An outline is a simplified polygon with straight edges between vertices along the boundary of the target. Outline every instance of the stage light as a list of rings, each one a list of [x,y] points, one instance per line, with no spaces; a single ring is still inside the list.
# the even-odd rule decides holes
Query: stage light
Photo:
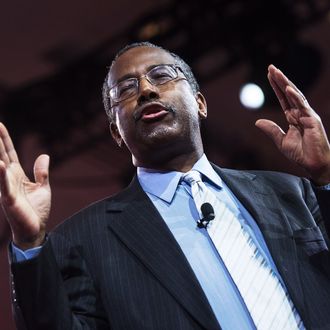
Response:
[[[246,83],[240,90],[239,95],[240,101],[244,107],[245,107],[250,110],[257,110],[261,108],[264,103],[265,99],[265,97],[264,93],[260,87],[256,84],[252,83]]]

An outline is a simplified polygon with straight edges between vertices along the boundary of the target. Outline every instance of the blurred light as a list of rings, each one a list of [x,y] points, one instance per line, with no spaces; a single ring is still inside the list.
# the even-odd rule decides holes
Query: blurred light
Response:
[[[244,107],[249,108],[247,109],[255,110],[259,109],[264,104],[265,98],[264,94],[261,88],[257,85],[253,83],[248,83],[243,86],[240,91],[239,95],[240,101]]]
[[[165,34],[169,32],[173,26],[173,21],[172,17],[169,17],[165,16],[167,17],[162,17],[156,18],[148,22],[142,24],[138,27],[136,32],[133,34],[136,34],[138,39],[141,40],[148,40],[154,38],[160,37]]]
[[[150,39],[156,36],[160,33],[160,26],[159,24],[154,22],[150,22],[150,23],[146,25],[141,28],[138,34],[139,39]]]

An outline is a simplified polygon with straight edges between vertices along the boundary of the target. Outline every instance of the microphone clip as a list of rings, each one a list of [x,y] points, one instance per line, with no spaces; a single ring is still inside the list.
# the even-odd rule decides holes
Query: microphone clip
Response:
[[[209,222],[215,218],[214,210],[211,204],[206,202],[201,205],[201,212],[203,216],[203,218],[197,221],[197,227],[200,228],[207,228]]]
[[[205,220],[204,218],[197,221],[197,227],[200,228],[207,228],[208,224],[209,224],[210,220]]]

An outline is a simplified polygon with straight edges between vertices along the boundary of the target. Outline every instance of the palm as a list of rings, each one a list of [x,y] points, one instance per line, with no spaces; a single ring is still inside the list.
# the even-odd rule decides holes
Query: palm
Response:
[[[51,200],[51,193],[48,178],[49,157],[46,155],[39,156],[35,162],[34,167],[34,172],[35,182],[30,181],[25,174],[20,164],[15,150],[9,135],[4,125],[0,124],[0,174],[1,202],[2,206],[12,230],[14,242],[19,243],[23,246],[32,246],[36,243],[40,243],[43,239],[45,231],[45,225],[49,215]]]
[[[51,194],[49,185],[41,185],[38,183],[31,182],[25,175],[21,167],[18,163],[14,163],[7,168],[8,186],[8,191],[3,197],[3,206],[8,218],[12,225],[22,227],[27,235],[35,236],[45,224],[46,221],[49,215]]]
[[[320,163],[328,146],[323,127],[318,117],[319,116],[311,117],[306,116],[294,119],[297,124],[294,126],[290,126],[286,134],[283,138],[282,145],[282,150],[288,157],[288,158],[293,160],[302,166],[313,167]],[[291,115],[296,110],[292,110]],[[307,125],[306,120],[307,120],[309,125]]]
[[[304,153],[303,148],[303,136],[301,136],[299,132],[300,137],[296,135],[298,135],[295,128],[290,127],[282,141],[281,148],[280,148],[283,153],[287,156],[287,158],[291,159],[297,162],[297,163],[301,163],[302,162]]]
[[[320,118],[310,106],[304,96],[297,88],[281,71],[277,70],[274,66],[270,66],[268,76],[270,82],[285,114],[287,122],[290,125],[286,133],[278,125],[271,121],[263,119],[257,121],[256,125],[272,138],[279,150],[288,158],[303,167],[309,174],[316,183],[320,183],[328,182],[330,175],[330,146],[323,126]]]

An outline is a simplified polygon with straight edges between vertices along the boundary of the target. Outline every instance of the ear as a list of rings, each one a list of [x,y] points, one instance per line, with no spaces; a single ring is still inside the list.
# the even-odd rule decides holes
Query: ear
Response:
[[[199,108],[198,112],[199,114],[200,119],[206,119],[207,117],[207,105],[206,100],[202,93],[198,92],[195,97]]]
[[[123,141],[117,126],[114,122],[111,122],[109,126],[111,134],[113,138],[116,142],[119,147],[121,147],[122,143],[122,141]]]

